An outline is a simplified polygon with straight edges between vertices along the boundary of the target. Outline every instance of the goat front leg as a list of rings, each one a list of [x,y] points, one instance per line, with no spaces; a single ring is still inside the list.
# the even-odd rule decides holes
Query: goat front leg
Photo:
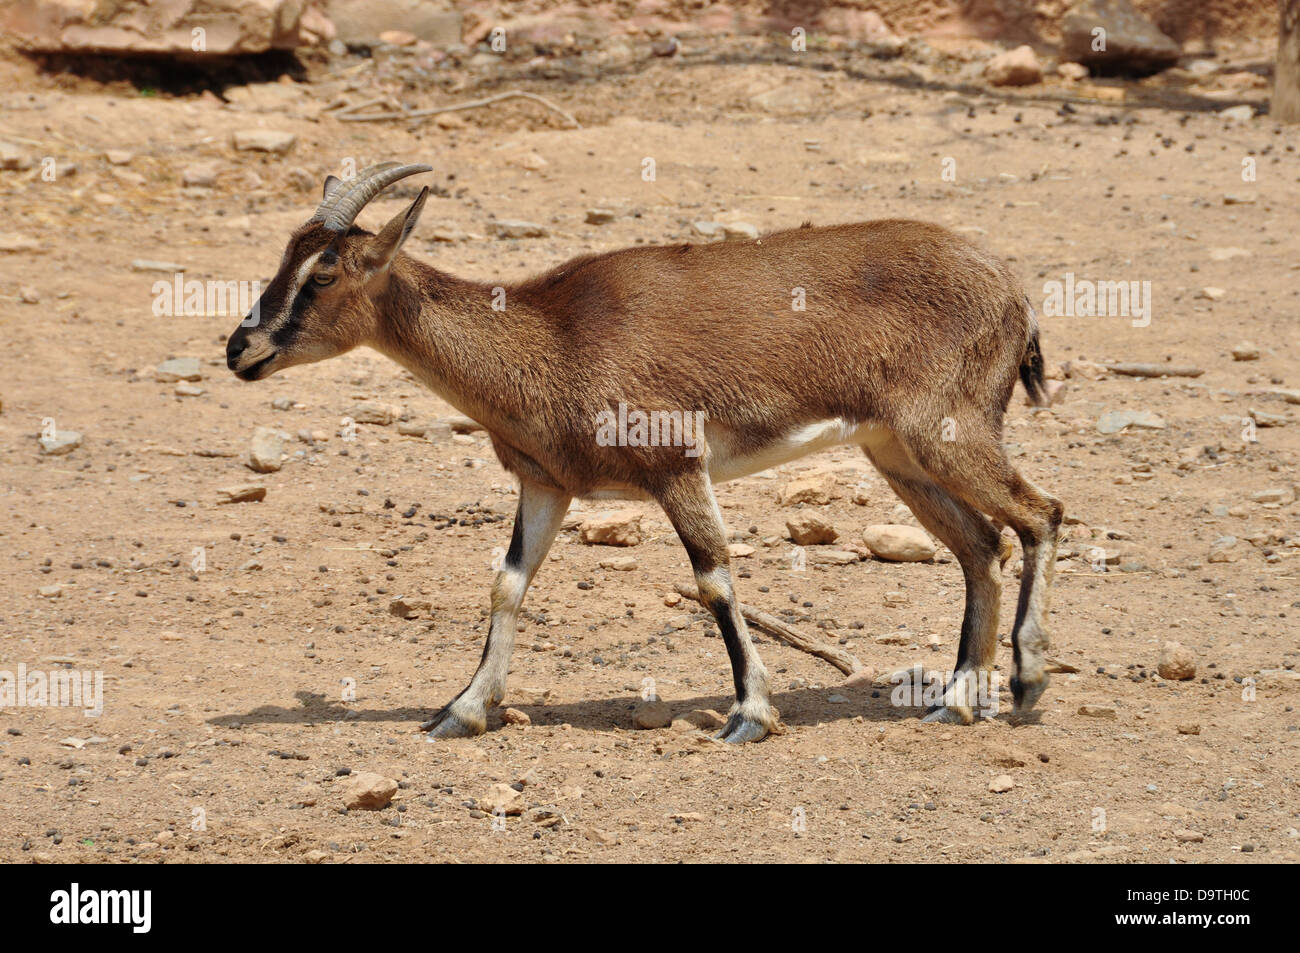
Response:
[[[771,703],[767,672],[751,641],[735,595],[730,572],[725,527],[707,474],[701,473],[676,478],[655,495],[685,546],[693,568],[701,603],[711,610],[718,624],[732,667],[736,701],[723,728],[716,737],[731,744],[757,741],[778,730],[779,714]]]
[[[518,613],[530,583],[551,545],[567,511],[571,497],[562,491],[524,481],[521,485],[519,503],[510,547],[492,585],[490,627],[480,664],[468,687],[434,717],[420,726],[428,735],[427,740],[477,735],[486,731],[487,710],[499,704],[504,697],[510,659],[515,639]]]

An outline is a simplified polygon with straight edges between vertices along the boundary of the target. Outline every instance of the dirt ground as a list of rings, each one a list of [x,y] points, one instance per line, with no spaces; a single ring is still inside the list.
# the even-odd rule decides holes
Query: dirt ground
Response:
[[[0,171],[0,278],[0,444],[5,502],[0,527],[0,670],[103,672],[103,715],[39,706],[0,708],[0,860],[7,862],[687,861],[1274,862],[1300,858],[1297,452],[1300,161],[1295,128],[1220,117],[1217,108],[1265,101],[1266,43],[1221,47],[1217,77],[1045,84],[1008,93],[977,83],[979,43],[888,61],[822,48],[798,58],[769,40],[743,38],[726,47],[653,57],[646,41],[566,59],[470,67],[406,92],[412,105],[453,102],[520,85],[575,115],[581,130],[534,103],[515,101],[424,124],[339,122],[324,106],[399,88],[397,65],[347,59],[222,99],[42,74],[18,56],[0,62],[0,135],[57,170]],[[246,385],[225,370],[223,344],[241,315],[156,315],[154,283],[173,274],[133,268],[137,259],[174,262],[199,281],[269,279],[290,230],[310,215],[326,172],[388,158],[430,162],[438,187],[407,250],[440,268],[484,280],[517,278],[588,251],[689,239],[696,220],[744,221],[763,229],[888,217],[931,219],[977,238],[1013,263],[1042,313],[1045,282],[1075,278],[1150,282],[1151,318],[1042,316],[1045,352],[1055,371],[1071,370],[1060,403],[1036,414],[1014,396],[1005,438],[1016,466],[1067,504],[1051,620],[1057,673],[1034,718],[1014,724],[1008,710],[968,727],[920,724],[917,709],[892,705],[890,673],[917,664],[944,671],[954,663],[962,604],[961,572],[945,549],[930,563],[859,562],[794,570],[777,488],[807,472],[832,472],[842,495],[819,509],[852,545],[868,523],[913,522],[856,449],[838,448],[719,488],[733,540],[754,550],[735,561],[740,599],[844,646],[877,673],[876,682],[847,687],[828,664],[756,632],[786,731],[759,744],[726,747],[683,725],[641,731],[632,719],[647,677],[676,713],[728,709],[732,684],[724,648],[708,617],[666,597],[691,571],[663,514],[643,505],[648,539],[630,550],[587,545],[563,531],[527,600],[506,703],[531,719],[467,740],[427,744],[415,726],[465,685],[480,658],[494,554],[508,542],[516,492],[482,434],[401,435],[398,423],[345,425],[358,401],[396,406],[404,421],[437,422],[456,412],[369,350]],[[391,807],[342,812],[343,771],[373,771],[401,782]],[[1146,379],[1080,373],[1102,360],[1197,365],[1201,377]],[[253,474],[244,461],[257,426],[289,434],[282,470]],[[258,126],[297,134],[288,156],[233,151],[231,134]],[[182,397],[154,368],[173,356],[201,359],[200,395]],[[1165,681],[1155,671],[1165,641],[1179,641],[1198,662],[1193,680]],[[1107,411],[1153,411],[1164,428],[1097,432]],[[497,823],[485,806],[497,783],[519,785],[521,814]],[[70,454],[44,455],[37,440],[46,421],[84,437]],[[489,238],[494,218],[542,223],[545,238]],[[414,193],[404,183],[362,215],[374,228]],[[267,487],[262,502],[219,504],[218,489],[248,482]],[[1003,632],[1013,612],[1019,552],[1004,569]],[[184,186],[183,169],[212,162],[215,186]],[[409,621],[389,612],[397,596],[432,603]],[[596,206],[618,212],[607,226],[584,223]],[[601,569],[600,562],[628,555],[634,570]],[[616,506],[585,502],[574,518]],[[1246,340],[1259,357],[1233,359]]]

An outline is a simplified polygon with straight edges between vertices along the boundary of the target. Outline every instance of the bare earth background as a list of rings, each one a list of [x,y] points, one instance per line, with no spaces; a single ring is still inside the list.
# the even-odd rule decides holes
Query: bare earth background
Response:
[[[1300,169],[1294,128],[1221,118],[1214,109],[1266,98],[1249,71],[1273,55],[1268,41],[1222,44],[1232,81],[1046,84],[1008,94],[969,81],[970,43],[927,61],[880,61],[823,49],[796,61],[779,42],[750,37],[695,57],[595,52],[566,65],[471,70],[413,105],[466,99],[517,85],[545,95],[583,122],[579,131],[532,103],[511,102],[428,125],[340,123],[321,110],[369,68],[348,59],[221,99],[42,75],[24,58],[0,59],[0,134],[63,169],[52,183],[33,173],[0,172],[0,296],[0,460],[0,668],[102,670],[107,704],[97,720],[68,709],[0,709],[0,861],[131,861],[1149,861],[1294,861],[1299,857],[1296,472],[1300,418],[1276,391],[1297,388]],[[677,713],[728,707],[731,689],[726,653],[706,615],[664,599],[690,567],[665,518],[644,506],[647,540],[630,550],[586,546],[564,531],[528,598],[507,701],[532,723],[430,746],[414,727],[464,685],[479,659],[494,550],[508,542],[516,495],[482,435],[401,436],[396,425],[361,424],[354,442],[340,434],[357,401],[393,405],[409,421],[437,422],[454,411],[371,351],[244,385],[224,369],[222,344],[240,316],[154,316],[154,273],[132,270],[136,258],[175,262],[200,281],[269,278],[290,229],[311,214],[325,172],[389,158],[432,163],[438,189],[408,250],[439,267],[481,279],[516,278],[584,252],[691,238],[694,220],[744,221],[765,229],[895,216],[933,220],[973,235],[1010,260],[1037,298],[1045,281],[1078,278],[1151,281],[1154,317],[1144,329],[1123,318],[1043,318],[1048,361],[1169,361],[1203,367],[1199,379],[1068,378],[1063,403],[1033,415],[1015,394],[1005,437],[1018,468],[1065,502],[1070,520],[1055,590],[1052,655],[1078,672],[1056,674],[1036,720],[1014,726],[1005,713],[967,728],[919,724],[916,710],[891,706],[888,674],[909,665],[951,668],[961,613],[961,574],[945,549],[929,565],[873,562],[792,571],[778,487],[807,472],[831,472],[842,495],[820,509],[851,544],[868,523],[911,521],[856,449],[832,451],[720,488],[720,502],[737,541],[755,552],[735,562],[741,599],[846,645],[879,674],[876,686],[846,687],[828,665],[759,635],[786,731],[758,745],[723,747],[686,726],[639,731],[632,718],[647,676]],[[342,770],[379,772],[402,783],[390,808],[341,813]],[[283,469],[255,475],[244,464],[256,426],[290,435]],[[231,134],[260,126],[298,136],[287,157],[232,151]],[[163,359],[199,357],[201,396],[180,396],[153,373]],[[1162,642],[1179,640],[1198,660],[1197,678],[1173,683],[1155,676]],[[1166,427],[1100,435],[1096,420],[1107,410],[1152,410]],[[499,831],[482,808],[494,784],[521,782],[520,809]],[[85,438],[69,455],[42,456],[36,438],[45,417]],[[268,487],[263,502],[219,506],[217,488],[251,481]],[[490,239],[493,218],[543,224],[544,238]],[[371,228],[402,207],[405,184],[362,216]],[[433,604],[410,621],[388,611],[398,595]],[[182,186],[183,169],[213,164],[215,186]],[[1005,570],[1004,629],[1012,614],[1018,552]],[[1243,441],[1251,409],[1281,418]],[[593,206],[619,213],[610,225],[584,224]],[[1226,563],[1208,560],[1217,539],[1231,535]],[[600,561],[631,555],[636,569],[602,570]],[[1260,357],[1236,362],[1229,352],[1246,340]],[[1257,158],[1257,182],[1242,182],[1242,158]],[[1108,553],[1110,572],[1093,572],[1093,549]],[[657,161],[655,182],[640,178],[645,156]]]

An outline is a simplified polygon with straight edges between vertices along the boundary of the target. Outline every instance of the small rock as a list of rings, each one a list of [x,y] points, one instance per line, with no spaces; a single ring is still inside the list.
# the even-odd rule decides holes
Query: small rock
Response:
[[[129,164],[134,157],[134,154],[128,151],[116,150],[107,150],[104,155],[106,161],[113,165],[120,166]]]
[[[1057,70],[1057,74],[1067,81],[1073,82],[1085,79],[1089,76],[1090,72],[1088,68],[1082,64],[1073,62],[1063,62],[1058,65]]]
[[[1004,774],[996,777],[989,782],[988,790],[992,793],[1005,793],[1013,789],[1015,785],[1014,781],[1010,775]]]
[[[792,541],[799,545],[817,545],[833,543],[838,537],[838,533],[830,521],[813,512],[803,511],[787,519],[786,526]]]
[[[398,781],[372,772],[361,772],[351,774],[343,791],[343,803],[348,810],[380,810],[388,805],[398,790]]]
[[[1273,504],[1288,504],[1294,501],[1296,495],[1294,489],[1287,487],[1275,487],[1251,493],[1250,498],[1252,502],[1268,505]]]
[[[224,504],[261,501],[266,497],[267,489],[265,485],[251,484],[245,484],[217,489],[218,504]]]
[[[378,38],[381,42],[389,45],[403,47],[413,45],[419,40],[414,34],[403,30],[386,30],[378,33]]]
[[[284,450],[284,437],[275,429],[267,427],[257,427],[251,439],[247,464],[254,472],[265,473],[274,472],[281,469]]]
[[[41,300],[39,290],[33,286],[29,285],[22,285],[19,290],[19,298],[22,304],[39,304]]]
[[[1235,361],[1253,361],[1260,359],[1260,350],[1257,346],[1250,342],[1240,342],[1231,349],[1232,356]]]
[[[783,506],[792,506],[801,503],[816,505],[826,505],[839,496],[838,486],[832,474],[815,474],[791,480],[778,491],[777,502]]]
[[[986,63],[984,70],[984,77],[992,86],[1018,86],[1031,85],[1041,81],[1043,73],[1042,67],[1033,49],[1027,45],[1023,45],[1013,50],[997,54]]]
[[[399,409],[389,405],[370,402],[360,402],[352,405],[346,413],[355,423],[387,426],[393,423],[399,415]]]
[[[743,543],[733,543],[728,545],[728,552],[731,558],[747,558],[753,555],[755,551],[754,547],[748,545]]]
[[[697,235],[712,240],[724,237],[726,226],[721,223],[708,221],[697,221],[692,223],[692,228]]]
[[[1237,122],[1246,122],[1250,120],[1254,117],[1255,113],[1254,107],[1248,104],[1244,104],[1219,110],[1218,115],[1222,118]]]
[[[1117,713],[1115,709],[1107,707],[1091,705],[1082,705],[1078,710],[1078,714],[1085,717],[1112,720],[1117,719]]]
[[[218,168],[215,164],[205,163],[186,166],[181,172],[181,182],[184,187],[197,188],[212,188],[217,184]]]
[[[156,382],[173,383],[179,381],[198,381],[202,379],[202,372],[199,359],[190,357],[168,359],[156,366],[154,375]]]
[[[599,564],[600,568],[613,571],[630,571],[635,570],[638,566],[636,558],[629,556],[601,560]]]
[[[1173,641],[1166,641],[1162,647],[1158,663],[1158,673],[1161,678],[1172,680],[1188,680],[1195,677],[1197,669],[1197,663],[1192,653],[1180,643]]]
[[[1110,411],[1102,414],[1097,423],[1096,428],[1100,434],[1112,434],[1120,432],[1130,427],[1142,429],[1166,429],[1167,423],[1158,415],[1148,411]]]
[[[41,436],[39,442],[41,453],[48,456],[57,456],[69,453],[82,445],[83,438],[81,433],[69,430],[65,431],[59,430],[48,436]]]
[[[514,220],[499,220],[490,223],[489,230],[493,236],[499,239],[511,239],[540,238],[549,236],[549,230],[546,226],[530,222]]]
[[[597,225],[605,225],[613,222],[616,218],[616,213],[608,209],[593,208],[587,210],[585,220],[586,224]]]
[[[1238,561],[1244,551],[1244,547],[1234,535],[1225,535],[1217,538],[1211,545],[1207,559],[1211,563],[1230,563]]]
[[[182,381],[177,383],[173,389],[173,393],[178,396],[182,396],[195,397],[200,396],[204,393],[204,389],[188,382]]]
[[[591,545],[636,546],[642,541],[640,522],[642,517],[636,509],[612,512],[592,515],[582,522],[579,528],[579,537],[582,542]]]
[[[265,129],[244,129],[235,131],[232,138],[233,146],[237,151],[255,151],[282,154],[289,152],[297,141],[295,133]]]
[[[418,618],[422,615],[430,615],[432,610],[432,603],[428,600],[406,597],[399,597],[392,600],[389,605],[389,613],[400,618],[409,620]]]
[[[1183,843],[1200,843],[1204,841],[1204,836],[1202,833],[1188,829],[1177,829],[1173,831],[1173,835],[1178,842]]]
[[[667,703],[660,700],[642,701],[636,707],[633,720],[638,728],[650,730],[663,728],[669,726],[673,720],[671,707]]]
[[[721,729],[725,723],[724,717],[715,710],[705,709],[695,709],[678,716],[672,720],[672,726],[678,730],[689,730],[716,731]]]
[[[531,725],[531,718],[527,713],[515,708],[506,708],[502,714],[502,719],[504,724],[518,726],[527,726]]]
[[[479,809],[490,815],[498,816],[502,815],[515,816],[522,814],[524,806],[523,795],[508,783],[496,783],[491,786],[486,795],[477,799],[477,805]]]
[[[1189,735],[1193,736],[1200,735],[1201,731],[1201,725],[1194,723],[1185,723],[1177,725],[1177,733],[1181,735]]]
[[[884,560],[906,562],[925,561],[933,558],[937,550],[937,545],[924,531],[918,528],[899,524],[877,524],[866,527],[863,531],[863,541],[876,557]]]

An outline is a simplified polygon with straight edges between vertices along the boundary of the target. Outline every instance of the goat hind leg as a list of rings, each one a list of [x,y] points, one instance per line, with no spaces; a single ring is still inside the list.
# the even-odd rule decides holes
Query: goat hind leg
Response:
[[[925,716],[924,720],[968,724],[974,721],[976,703],[985,703],[992,692],[992,671],[996,655],[1001,592],[1000,565],[1001,538],[991,523],[978,511],[934,482],[913,460],[898,440],[866,448],[870,460],[919,521],[953,552],[961,566],[965,583],[965,604],[956,667],[945,688],[941,704]]]
[[[567,493],[523,481],[510,548],[492,586],[490,627],[480,664],[469,686],[431,719],[420,726],[428,735],[427,740],[476,735],[486,731],[487,710],[502,701],[516,633],[517,615],[529,585],[552,543],[571,501]]]

